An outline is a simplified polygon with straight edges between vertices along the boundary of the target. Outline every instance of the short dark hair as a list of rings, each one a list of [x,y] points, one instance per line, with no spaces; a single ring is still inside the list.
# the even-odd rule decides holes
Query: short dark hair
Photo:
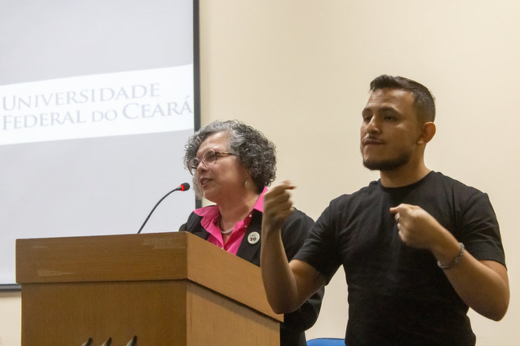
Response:
[[[229,134],[229,149],[231,153],[235,154],[239,161],[249,173],[258,193],[262,192],[265,186],[269,186],[276,176],[276,154],[275,145],[270,141],[259,131],[237,120],[221,121],[217,120],[202,128],[190,137],[185,147],[184,166],[188,167],[190,160],[196,157],[199,147],[206,138],[213,134],[223,132]]]
[[[401,89],[413,93],[414,97],[414,105],[420,116],[422,116],[427,121],[434,121],[436,112],[435,101],[434,97],[429,90],[423,85],[417,82],[404,77],[397,76],[381,75],[373,80],[370,84],[370,91],[387,88],[394,89]]]

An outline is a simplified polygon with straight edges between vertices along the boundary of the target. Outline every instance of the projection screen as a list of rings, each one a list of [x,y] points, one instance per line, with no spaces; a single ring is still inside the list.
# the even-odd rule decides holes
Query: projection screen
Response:
[[[196,0],[101,0],[79,1],[51,0],[3,0],[0,4],[0,155],[0,284],[2,288],[15,287],[15,240],[21,238],[61,237],[136,233],[152,208],[160,198],[183,182],[191,182],[191,177],[182,164],[184,145],[199,120],[196,115],[198,88],[194,80],[195,25],[197,21]],[[196,205],[192,190],[172,194],[159,206],[141,233],[176,231]]]

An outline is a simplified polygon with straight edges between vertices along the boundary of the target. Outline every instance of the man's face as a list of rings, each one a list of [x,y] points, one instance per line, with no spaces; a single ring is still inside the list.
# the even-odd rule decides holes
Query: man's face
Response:
[[[414,154],[417,147],[417,142],[421,135],[421,125],[414,104],[414,98],[413,93],[398,89],[385,88],[372,91],[366,106],[362,112],[361,139],[360,145],[364,166],[371,170],[390,171],[401,167],[407,164]]]

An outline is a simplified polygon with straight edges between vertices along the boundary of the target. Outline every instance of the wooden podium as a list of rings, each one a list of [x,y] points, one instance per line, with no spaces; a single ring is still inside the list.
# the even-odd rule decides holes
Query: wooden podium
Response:
[[[16,243],[16,280],[22,287],[22,346],[50,345],[63,346],[81,346],[91,337],[93,345],[102,345],[111,337],[111,346],[128,345],[135,335],[139,346],[161,346],[165,345],[186,346],[264,346],[279,345],[279,323],[283,318],[272,311],[266,299],[259,268],[242,259],[232,255],[187,232],[149,234],[33,239],[19,239]]]

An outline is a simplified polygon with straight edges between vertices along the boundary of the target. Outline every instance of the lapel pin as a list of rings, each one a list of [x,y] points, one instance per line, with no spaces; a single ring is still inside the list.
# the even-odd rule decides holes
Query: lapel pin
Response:
[[[254,244],[256,244],[260,239],[260,234],[257,232],[253,232],[249,234],[248,238],[248,242],[253,245]]]

